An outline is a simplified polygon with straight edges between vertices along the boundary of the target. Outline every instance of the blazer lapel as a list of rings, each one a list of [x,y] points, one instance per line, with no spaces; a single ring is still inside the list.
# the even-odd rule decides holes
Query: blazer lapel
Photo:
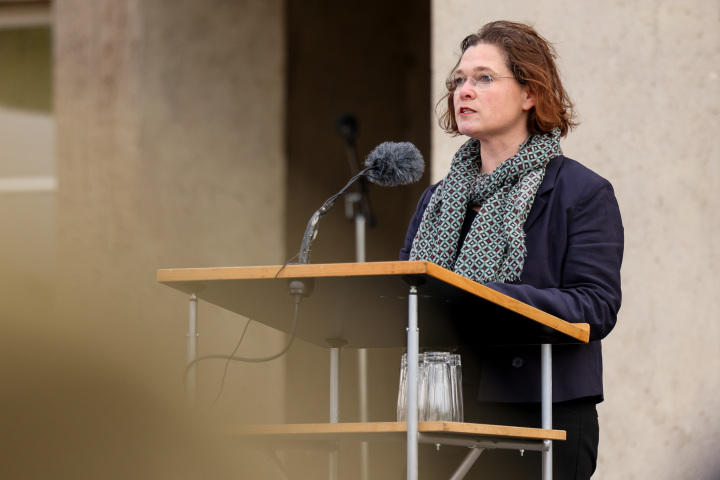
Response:
[[[551,160],[547,166],[545,175],[536,195],[536,197],[531,210],[524,226],[524,231],[527,233],[535,221],[540,215],[546,206],[549,195],[549,193],[553,190],[558,172],[564,160],[564,156],[560,156]]]

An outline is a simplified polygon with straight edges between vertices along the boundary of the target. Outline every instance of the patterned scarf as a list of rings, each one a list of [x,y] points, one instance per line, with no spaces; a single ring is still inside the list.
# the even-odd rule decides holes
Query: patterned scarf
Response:
[[[563,154],[559,144],[560,132],[558,128],[549,134],[533,135],[521,146],[518,154],[503,162],[490,174],[480,173],[480,141],[471,138],[455,154],[448,174],[435,191],[427,207],[412,246],[409,260],[427,260],[480,283],[503,282],[519,279],[522,272],[526,253],[524,226],[545,173],[546,166],[551,159]],[[458,253],[457,249],[461,230],[467,210],[474,206],[481,207]]]

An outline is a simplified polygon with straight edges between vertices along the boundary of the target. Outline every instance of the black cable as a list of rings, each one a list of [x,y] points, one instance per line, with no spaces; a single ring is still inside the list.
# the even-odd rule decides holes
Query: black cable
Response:
[[[252,358],[254,357],[242,357],[230,355],[224,355],[218,354],[201,356],[188,363],[184,375],[184,380],[187,384],[187,377],[191,368],[196,364],[201,361],[212,359],[222,359],[246,362],[255,363],[259,363],[271,361],[278,358],[283,355],[288,351],[292,344],[296,335],[300,303],[303,293],[299,292],[292,295],[295,297],[295,304],[293,324],[289,340],[285,347],[279,352],[273,355],[266,357]]]
[[[275,275],[273,279],[277,279],[279,275],[285,268],[287,266],[295,259],[299,257],[300,253],[299,251],[297,254],[296,254],[292,257],[283,265],[282,266]]]
[[[370,175],[377,167],[373,166],[368,166],[350,179],[344,187],[334,195],[327,199],[324,203],[313,215],[308,222],[303,238],[300,250],[298,254],[299,258],[298,260],[300,264],[309,264],[310,251],[312,243],[317,235],[319,221],[332,207],[340,196],[345,193],[348,188],[359,178]]]
[[[229,358],[226,363],[221,381],[219,390],[215,398],[212,403],[208,407],[208,409],[212,408],[219,399],[223,391],[228,368],[231,361]],[[232,357],[236,353],[240,346],[242,342],[250,324],[253,320],[248,319],[242,333],[240,338],[235,348],[231,354]]]

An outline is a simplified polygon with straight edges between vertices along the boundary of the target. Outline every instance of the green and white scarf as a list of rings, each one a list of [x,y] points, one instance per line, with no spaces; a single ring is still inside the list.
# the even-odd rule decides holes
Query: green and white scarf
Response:
[[[427,260],[480,283],[505,282],[520,279],[526,254],[524,226],[545,173],[548,161],[562,154],[559,142],[561,132],[557,129],[547,134],[533,135],[522,145],[518,154],[503,162],[490,174],[480,173],[480,142],[475,139],[468,140],[455,154],[448,174],[435,191],[427,207],[412,246],[409,260]],[[479,210],[458,254],[457,249],[466,212],[474,206],[480,206]]]

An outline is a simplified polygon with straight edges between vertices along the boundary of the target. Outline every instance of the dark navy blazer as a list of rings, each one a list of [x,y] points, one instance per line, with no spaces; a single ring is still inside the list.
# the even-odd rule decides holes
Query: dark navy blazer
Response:
[[[527,254],[520,280],[509,283],[489,283],[488,287],[570,322],[590,324],[590,343],[585,345],[559,345],[553,347],[553,402],[588,397],[603,401],[601,340],[614,328],[621,301],[620,271],[623,253],[624,233],[618,206],[611,183],[575,161],[561,156],[550,161],[525,226]],[[464,365],[463,376],[475,379],[479,385],[478,398],[483,401],[518,402],[536,402],[540,400],[540,361],[539,346],[508,347],[484,348],[480,353],[480,372],[468,372]],[[410,224],[400,258],[408,260],[412,243],[425,210],[438,184],[425,190]]]

